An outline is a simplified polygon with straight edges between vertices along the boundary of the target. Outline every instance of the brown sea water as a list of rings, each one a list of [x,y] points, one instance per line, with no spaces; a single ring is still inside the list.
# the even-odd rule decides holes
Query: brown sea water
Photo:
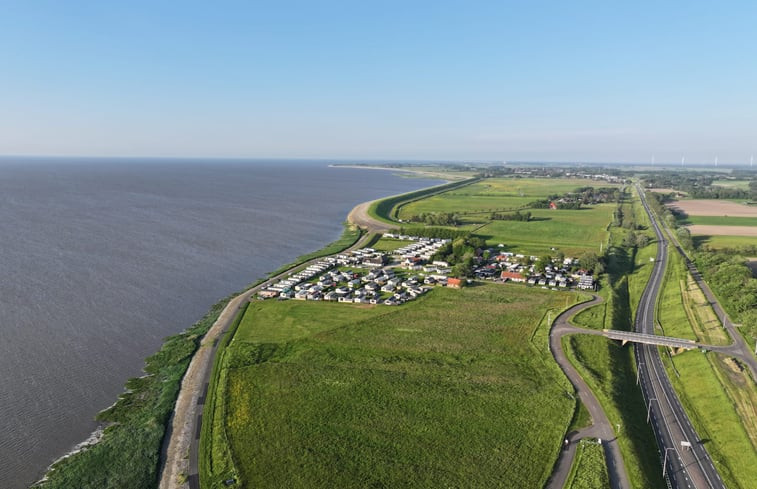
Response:
[[[4,158],[0,160],[0,450],[0,489],[18,489],[36,481],[51,461],[69,451],[95,429],[94,415],[115,401],[127,378],[140,375],[144,358],[159,349],[162,338],[182,330],[201,317],[213,303],[306,252],[316,250],[339,237],[346,214],[358,202],[441,183],[433,180],[401,178],[390,172],[330,167],[324,162],[291,161],[103,160]]]

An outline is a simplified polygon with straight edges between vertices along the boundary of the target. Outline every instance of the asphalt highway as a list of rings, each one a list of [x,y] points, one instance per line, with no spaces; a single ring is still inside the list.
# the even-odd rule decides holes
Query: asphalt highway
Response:
[[[669,485],[677,489],[725,488],[716,468],[702,441],[697,435],[676,394],[664,369],[658,348],[652,345],[634,344],[640,384],[648,412],[648,417],[656,437],[665,476]],[[667,241],[663,235],[648,206],[642,189],[637,187],[643,204],[649,217],[658,240],[657,254],[650,279],[642,295],[636,317],[635,328],[638,333],[654,334],[656,301],[663,279],[667,263]]]

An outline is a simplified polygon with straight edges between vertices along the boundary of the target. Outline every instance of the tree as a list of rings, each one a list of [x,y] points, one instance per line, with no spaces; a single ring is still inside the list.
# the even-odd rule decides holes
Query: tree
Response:
[[[641,234],[637,235],[637,243],[638,247],[642,248],[647,246],[648,245],[650,240],[649,238],[650,237],[645,234]]]
[[[632,232],[627,233],[623,241],[623,246],[630,248],[635,247],[637,244],[637,238],[636,233]]]
[[[546,270],[546,266],[551,264],[551,257],[547,255],[540,257],[538,261],[534,263],[534,270],[540,273],[542,273]]]
[[[600,263],[600,259],[596,253],[592,252],[585,252],[580,256],[579,261],[581,267],[585,270],[592,271],[596,272],[599,268]]]

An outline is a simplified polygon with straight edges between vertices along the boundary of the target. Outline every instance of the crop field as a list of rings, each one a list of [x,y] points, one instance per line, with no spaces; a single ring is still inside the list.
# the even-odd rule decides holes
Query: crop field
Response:
[[[757,206],[751,206],[729,200],[707,199],[693,199],[691,200],[681,200],[672,202],[669,207],[682,211],[689,216],[717,216],[740,217],[757,217]]]
[[[221,415],[229,450],[222,446],[223,437],[214,437],[210,465],[221,469],[207,474],[208,487],[222,487],[224,478],[235,477],[239,487],[467,487],[541,487],[547,479],[560,449],[562,438],[574,414],[575,401],[565,394],[571,387],[547,352],[531,343],[548,309],[557,310],[578,299],[578,294],[488,283],[461,289],[437,289],[413,303],[394,308],[292,301],[271,301],[252,303],[228,349],[222,377],[225,381],[214,412]]]
[[[482,213],[482,217],[494,210],[517,209],[535,200],[546,198],[549,194],[562,194],[583,186],[609,187],[614,185],[604,182],[595,182],[585,179],[509,178],[499,178],[486,180],[465,187],[411,203],[402,207],[399,214],[399,218],[404,220],[414,215],[430,212]]]

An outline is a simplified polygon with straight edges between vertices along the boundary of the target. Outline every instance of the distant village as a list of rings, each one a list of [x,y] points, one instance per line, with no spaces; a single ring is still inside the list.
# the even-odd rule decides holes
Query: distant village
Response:
[[[343,303],[397,305],[410,301],[426,293],[434,287],[460,288],[473,280],[450,276],[452,271],[449,263],[433,258],[440,249],[450,243],[450,239],[430,238],[384,233],[384,238],[411,242],[391,252],[378,251],[372,248],[364,248],[324,258],[291,275],[260,290],[257,296],[261,299],[332,301]],[[568,257],[545,265],[538,264],[538,257],[490,249],[477,257],[471,271],[474,278],[502,283],[511,282],[555,290],[577,289],[593,290],[597,287],[594,278],[589,271],[581,269],[577,259]]]

